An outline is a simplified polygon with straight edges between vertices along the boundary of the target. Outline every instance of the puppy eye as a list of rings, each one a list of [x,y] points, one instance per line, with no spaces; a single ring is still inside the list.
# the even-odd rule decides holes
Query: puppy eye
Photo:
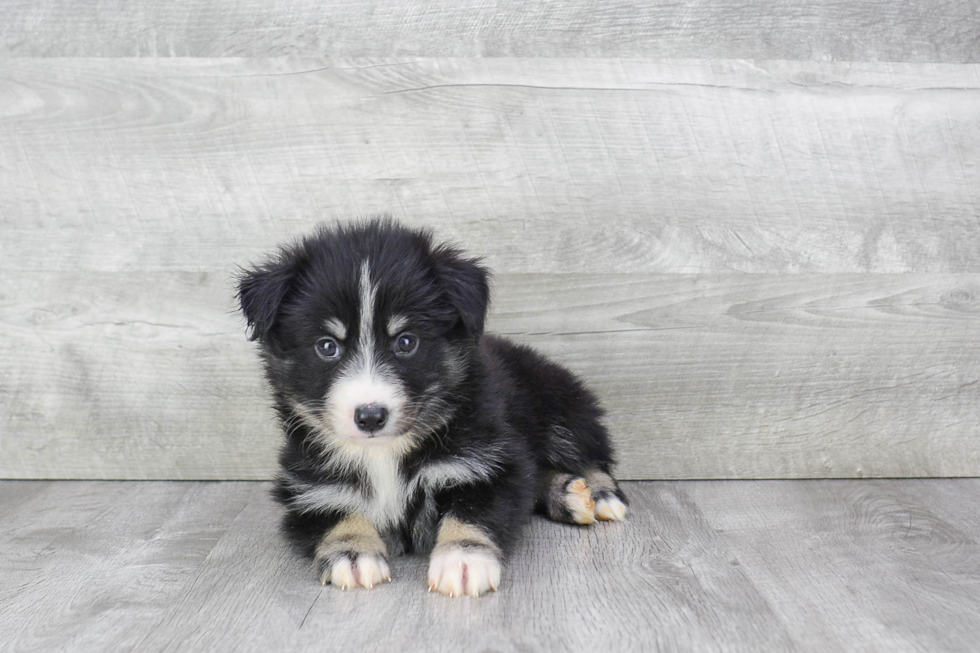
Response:
[[[315,349],[318,356],[325,360],[334,360],[338,358],[340,354],[340,348],[338,343],[333,338],[327,337],[323,337],[316,342]]]
[[[417,336],[411,333],[406,332],[399,335],[395,341],[395,353],[402,356],[407,356],[413,354],[419,346],[419,340]]]

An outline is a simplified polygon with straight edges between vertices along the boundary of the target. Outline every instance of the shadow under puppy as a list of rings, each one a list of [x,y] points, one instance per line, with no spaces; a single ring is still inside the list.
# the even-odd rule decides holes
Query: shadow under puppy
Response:
[[[285,434],[274,495],[286,508],[282,529],[302,553],[313,558],[319,580],[342,588],[369,587],[390,578],[387,556],[409,551],[430,552],[428,588],[452,596],[477,596],[499,585],[502,562],[535,507],[557,521],[581,524],[625,518],[627,500],[610,474],[613,454],[598,401],[572,373],[525,347],[482,333],[489,300],[488,270],[453,247],[434,243],[429,231],[406,228],[387,218],[335,227],[324,227],[240,276],[239,300],[253,339],[257,339]]]

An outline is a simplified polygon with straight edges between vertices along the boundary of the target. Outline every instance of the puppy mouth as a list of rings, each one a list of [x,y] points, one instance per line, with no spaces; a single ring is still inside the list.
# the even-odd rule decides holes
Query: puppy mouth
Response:
[[[354,431],[347,429],[345,435],[345,439],[354,442],[369,441],[378,442],[391,440],[399,438],[404,435],[406,430],[391,426],[393,427],[383,429],[376,432],[366,433],[362,431]]]
[[[351,438],[347,438],[346,441],[352,443],[366,446],[383,445],[402,438],[404,434],[396,434],[375,434],[362,436]]]

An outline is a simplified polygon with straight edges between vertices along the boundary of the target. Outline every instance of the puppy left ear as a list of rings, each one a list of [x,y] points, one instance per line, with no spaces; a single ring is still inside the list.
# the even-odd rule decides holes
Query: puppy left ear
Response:
[[[457,250],[444,249],[437,254],[441,260],[438,269],[442,285],[448,299],[457,312],[463,325],[471,335],[478,337],[483,333],[490,296],[488,270],[480,264],[480,259],[465,259]]]

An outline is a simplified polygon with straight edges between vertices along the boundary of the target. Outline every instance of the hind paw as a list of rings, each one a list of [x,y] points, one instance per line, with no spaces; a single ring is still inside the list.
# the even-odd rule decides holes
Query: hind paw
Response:
[[[543,500],[548,516],[555,521],[584,525],[593,524],[596,518],[595,503],[591,490],[587,484],[585,478],[567,474],[555,474],[547,483],[547,489]]]
[[[596,519],[604,521],[623,521],[627,512],[626,502],[614,479],[606,473],[594,469],[582,477],[566,473],[555,473],[547,482],[545,494],[541,498],[549,517],[556,521],[582,525],[591,525]]]
[[[599,520],[608,521],[624,521],[628,507],[615,495],[601,496],[596,502],[595,509],[596,516]]]

